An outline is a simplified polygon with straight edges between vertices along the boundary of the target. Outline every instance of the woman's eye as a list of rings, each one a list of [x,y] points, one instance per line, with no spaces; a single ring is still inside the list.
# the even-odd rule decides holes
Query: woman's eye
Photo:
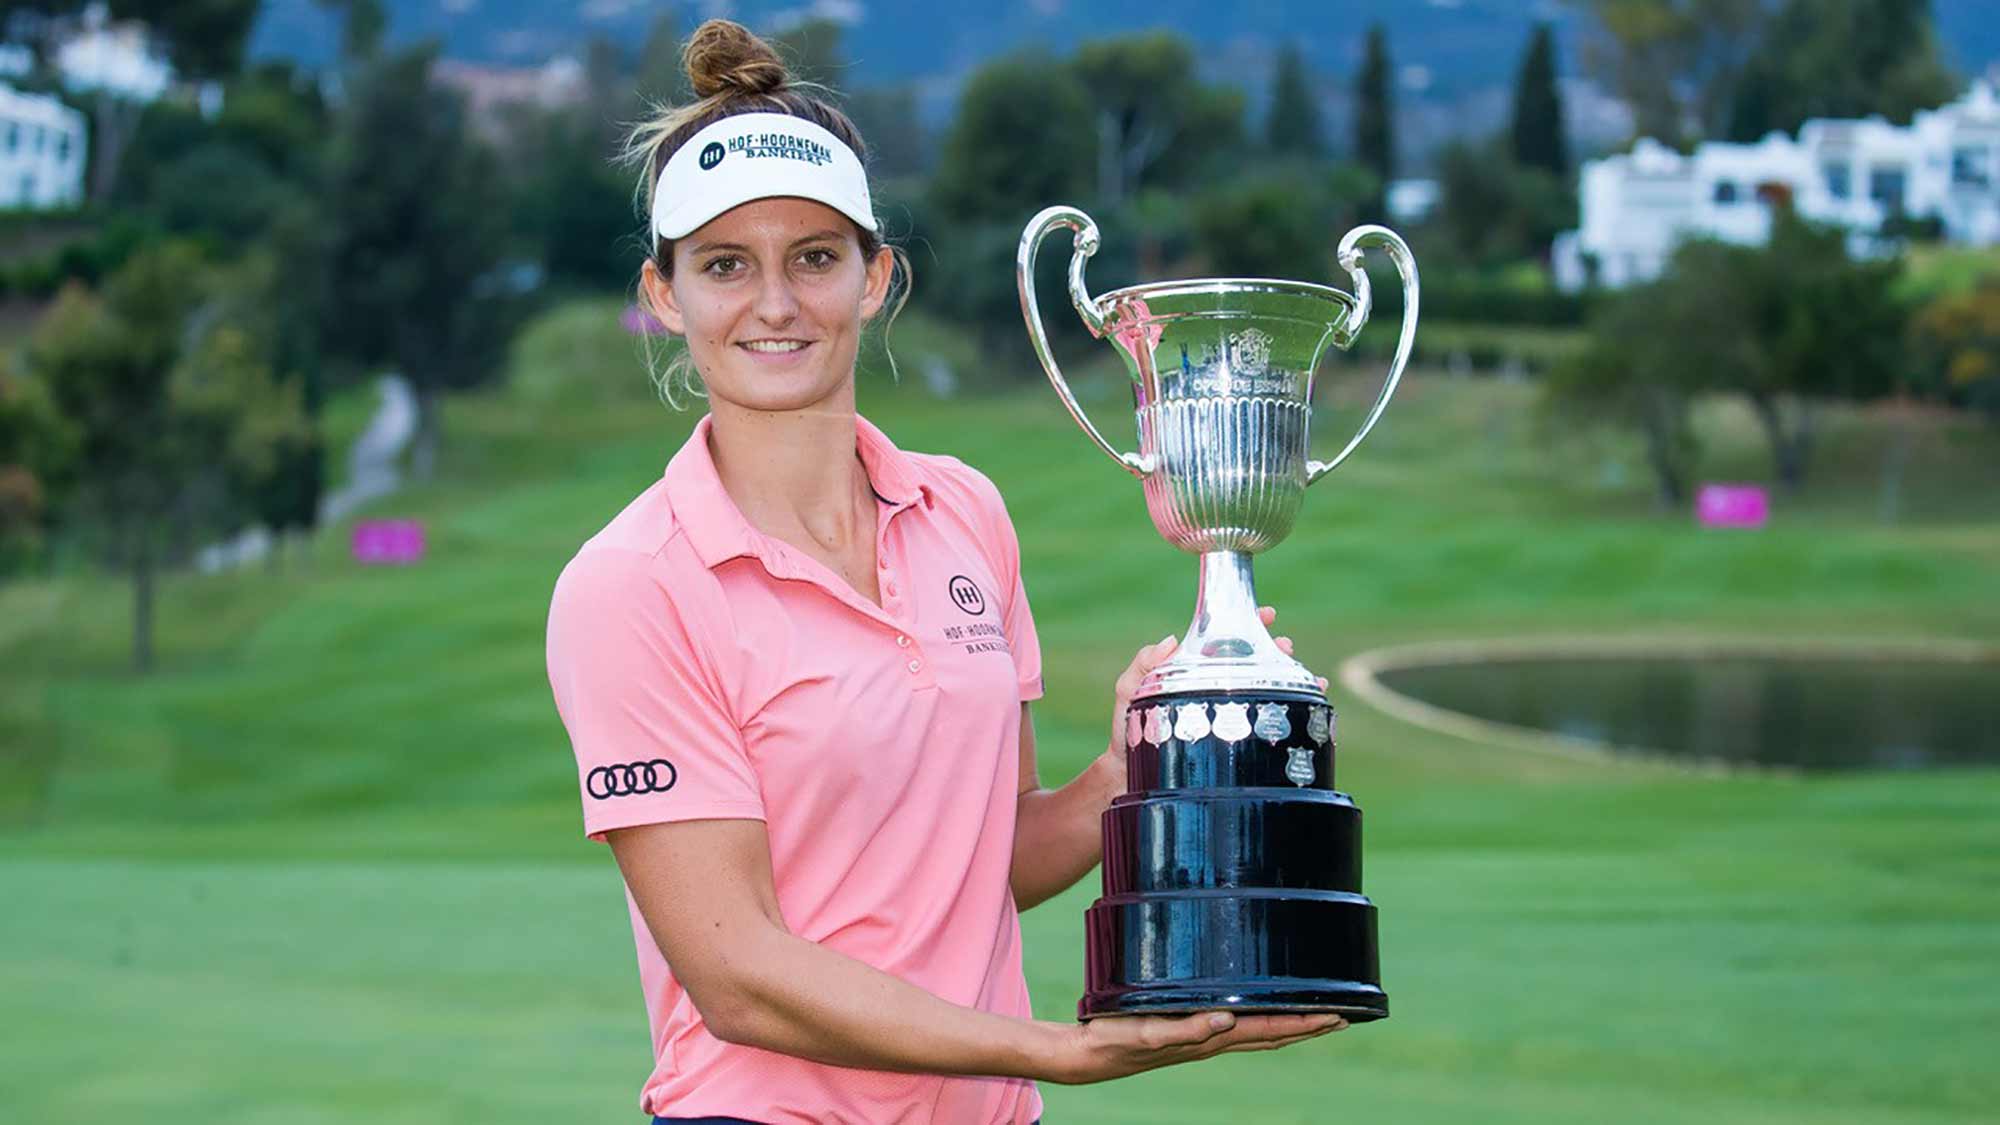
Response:
[[[739,271],[742,264],[740,259],[732,257],[720,257],[710,261],[703,267],[705,272],[720,276],[727,276]]]
[[[829,268],[837,261],[837,256],[834,251],[822,248],[807,250],[801,257],[803,262],[808,268],[817,270]]]

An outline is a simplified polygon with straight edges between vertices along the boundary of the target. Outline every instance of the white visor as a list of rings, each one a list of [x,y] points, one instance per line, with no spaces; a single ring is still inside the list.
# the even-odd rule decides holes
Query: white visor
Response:
[[[722,213],[744,202],[771,197],[801,197],[829,205],[872,233],[877,230],[864,169],[855,152],[820,125],[789,114],[762,112],[729,116],[700,130],[674,153],[657,178],[650,221],[655,239],[680,239]]]

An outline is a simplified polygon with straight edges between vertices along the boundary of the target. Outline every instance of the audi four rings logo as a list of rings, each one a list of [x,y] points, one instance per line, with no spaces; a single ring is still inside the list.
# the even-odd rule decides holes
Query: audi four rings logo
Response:
[[[663,758],[643,762],[613,764],[592,769],[586,777],[586,790],[593,799],[603,800],[615,797],[667,792],[677,782],[677,772],[673,764]]]
[[[960,575],[952,577],[949,584],[949,594],[952,600],[962,611],[975,616],[982,614],[985,608],[983,596],[978,586],[970,578]]]

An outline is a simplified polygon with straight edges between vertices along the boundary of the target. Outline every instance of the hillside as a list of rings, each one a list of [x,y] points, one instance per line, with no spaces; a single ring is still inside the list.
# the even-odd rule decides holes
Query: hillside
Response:
[[[952,79],[995,53],[1038,42],[1061,50],[1082,38],[1154,26],[1173,28],[1212,48],[1210,62],[1266,54],[1277,42],[1296,41],[1320,71],[1345,76],[1357,66],[1366,27],[1375,21],[1385,24],[1400,64],[1428,67],[1437,90],[1449,94],[1507,80],[1516,61],[1513,49],[1496,50],[1496,44],[1520,44],[1536,20],[1549,20],[1568,33],[1585,24],[1571,6],[1539,0],[1285,0],[1222,6],[1195,0],[1042,0],[1023,3],[960,6],[941,24],[934,5],[915,0],[740,0],[722,7],[734,17],[762,30],[809,11],[849,23],[848,44],[860,83]],[[453,57],[492,62],[533,62],[575,47],[594,34],[630,43],[643,34],[664,5],[640,0],[597,0],[580,4],[548,4],[538,0],[389,0],[392,35],[399,40],[438,36]],[[316,0],[269,0],[253,41],[253,53],[323,61],[337,37],[328,34],[329,19]],[[2000,27],[1987,0],[1934,0],[1940,33],[1959,66],[1970,71],[2000,57]],[[684,24],[714,5],[680,5]]]

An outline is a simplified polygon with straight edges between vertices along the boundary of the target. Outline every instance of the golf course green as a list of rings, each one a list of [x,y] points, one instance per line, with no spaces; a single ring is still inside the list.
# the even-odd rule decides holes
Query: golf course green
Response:
[[[609,301],[579,301],[542,317],[517,343],[505,386],[449,400],[439,477],[377,503],[364,514],[424,520],[430,555],[414,567],[356,566],[341,525],[277,570],[173,578],[162,585],[158,670],[129,672],[129,590],[113,576],[72,573],[0,583],[0,926],[0,1119],[39,1125],[129,1119],[155,1125],[541,1125],[633,1121],[650,1051],[622,892],[607,849],[582,839],[573,762],[543,674],[543,624],[553,579],[578,545],[654,479],[697,417],[657,403]],[[1049,1122],[1903,1124],[1990,1121],[2000,1097],[2000,769],[1788,776],[1694,771],[1656,760],[1548,755],[1426,731],[1374,711],[1336,688],[1342,786],[1366,809],[1367,892],[1380,908],[1383,971],[1394,1017],[1281,1052],[1237,1055],[1090,1088],[1045,1087]],[[1417,371],[1355,459],[1310,493],[1293,537],[1257,563],[1261,591],[1306,662],[1329,676],[1346,656],[1389,643],[1567,635],[2000,640],[2000,430],[1971,416],[1829,408],[1809,484],[1760,531],[1702,531],[1685,512],[1659,512],[1637,443],[1542,414],[1533,384]],[[997,481],[1020,533],[1049,685],[1035,712],[1046,780],[1066,779],[1105,746],[1110,683],[1136,647],[1186,626],[1196,568],[1152,531],[1137,489],[1076,431],[1021,346],[984,358],[938,326],[911,316],[897,332],[901,382],[871,364],[861,408],[906,448],[955,453]],[[1070,1019],[1082,979],[1082,912],[1096,876],[1025,916],[1028,975],[1039,1014]],[[1718,401],[1702,407],[1705,478],[1764,480],[1766,458],[1748,411]],[[1339,446],[1380,376],[1363,363],[1326,380],[1315,422],[1320,456]],[[1089,364],[1077,384],[1114,443],[1129,435],[1129,398],[1107,365]],[[1882,519],[1882,451],[1900,438],[1910,451],[1892,523]],[[933,357],[974,390],[938,399],[918,374]],[[373,399],[356,390],[333,415],[351,431]]]

